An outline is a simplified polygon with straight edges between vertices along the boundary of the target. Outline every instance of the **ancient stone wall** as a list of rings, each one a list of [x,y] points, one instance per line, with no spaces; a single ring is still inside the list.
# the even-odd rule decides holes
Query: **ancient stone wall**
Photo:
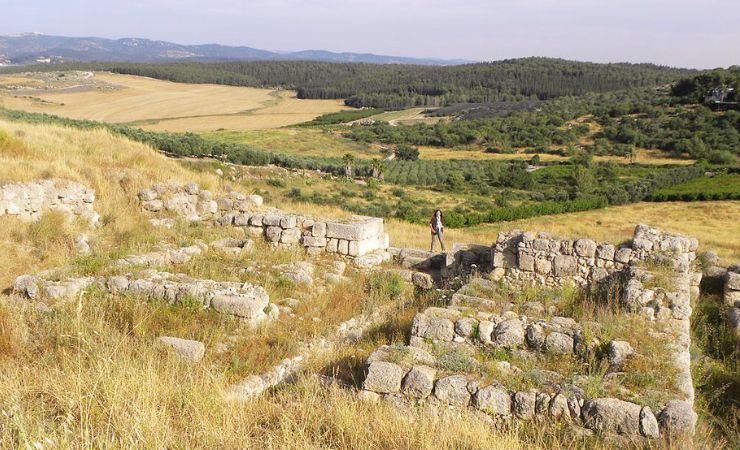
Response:
[[[139,276],[130,275],[104,277],[106,276],[72,278],[56,281],[29,275],[24,275],[17,278],[14,285],[14,292],[18,295],[32,299],[47,299],[58,300],[68,298],[74,298],[84,291],[94,287],[102,291],[114,293],[131,293],[154,299],[164,300],[170,302],[181,302],[187,298],[199,301],[207,308],[212,308],[220,313],[234,315],[252,324],[258,323],[270,318],[275,318],[278,313],[277,306],[270,304],[268,295],[262,287],[245,283],[195,279],[184,275],[165,272],[148,271]]]
[[[496,242],[492,248],[493,275],[495,279],[505,279],[509,281],[533,281],[548,285],[560,285],[566,280],[571,280],[581,285],[587,285],[592,282],[598,282],[615,273],[623,271],[629,264],[638,261],[645,261],[653,255],[681,271],[687,272],[690,264],[696,257],[695,252],[699,243],[696,239],[666,234],[645,225],[638,225],[630,243],[617,246],[608,242],[597,243],[590,239],[565,240],[557,239],[545,233],[513,231],[499,234]]]
[[[39,180],[26,183],[13,183],[0,186],[0,215],[14,216],[26,221],[34,221],[39,220],[45,210],[53,210],[60,211],[72,217],[79,217],[89,221],[91,225],[97,225],[100,217],[93,209],[95,194],[93,190],[77,183],[65,180],[50,179],[48,180]]]
[[[234,192],[216,199],[210,191],[202,190],[194,183],[183,185],[170,183],[156,185],[138,194],[144,209],[153,213],[167,212],[187,220],[209,220],[220,226],[234,226],[243,228],[252,237],[262,236],[274,246],[287,247],[302,246],[311,254],[326,252],[355,258],[368,256],[362,262],[368,265],[376,265],[383,261],[385,251],[389,245],[389,236],[384,231],[383,219],[363,216],[354,216],[347,220],[334,220],[318,219],[302,215],[288,213],[274,208],[262,209],[262,197]],[[377,260],[371,260],[368,255],[375,254]],[[154,218],[159,224],[163,223],[161,218]]]
[[[638,225],[630,243],[617,246],[588,239],[560,240],[543,233],[513,232],[500,234],[490,250],[489,279],[475,278],[452,295],[449,306],[428,308],[414,317],[408,346],[383,346],[368,359],[368,369],[361,397],[408,404],[426,400],[434,404],[482,411],[492,416],[530,419],[540,414],[577,422],[593,430],[633,436],[657,437],[661,434],[693,433],[697,421],[693,408],[694,394],[690,369],[690,333],[691,297],[698,295],[702,274],[692,270],[698,244],[695,239],[665,233],[644,225]],[[673,388],[655,415],[648,406],[635,403],[628,398],[588,398],[577,387],[563,388],[568,382],[551,380],[552,372],[533,370],[542,383],[527,391],[513,391],[505,388],[502,382],[481,379],[480,373],[488,371],[470,352],[505,351],[525,355],[532,365],[549,354],[588,360],[601,344],[589,337],[601,324],[588,322],[588,333],[575,319],[560,316],[557,306],[533,300],[517,306],[518,312],[514,312],[503,286],[530,284],[556,287],[571,281],[584,288],[596,286],[607,279],[612,280],[619,293],[617,314],[635,314],[644,318],[646,333],[666,348],[676,374],[670,378]],[[421,270],[410,277],[419,288],[432,288],[431,272],[440,278],[487,271],[479,246],[457,246],[451,254],[444,255],[401,249],[390,249],[396,261],[406,269]],[[607,343],[609,370],[603,381],[608,384],[609,376],[619,376],[622,361],[636,353],[626,341],[613,339]],[[497,361],[498,373],[506,377],[521,376],[521,370],[504,361]]]

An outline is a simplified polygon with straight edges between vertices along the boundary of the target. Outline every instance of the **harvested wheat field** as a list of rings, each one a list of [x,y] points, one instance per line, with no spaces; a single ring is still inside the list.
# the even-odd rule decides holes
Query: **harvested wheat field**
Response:
[[[325,113],[339,111],[346,108],[340,100],[298,100],[293,91],[289,91],[205,84],[176,83],[143,77],[98,72],[89,78],[63,84],[47,84],[39,87],[39,80],[29,75],[23,84],[12,89],[0,89],[0,101],[6,108],[56,115],[76,119],[85,119],[116,123],[129,123],[160,131],[210,131],[223,128],[235,130],[273,128],[307,121]],[[0,86],[20,83],[24,77],[0,77]]]

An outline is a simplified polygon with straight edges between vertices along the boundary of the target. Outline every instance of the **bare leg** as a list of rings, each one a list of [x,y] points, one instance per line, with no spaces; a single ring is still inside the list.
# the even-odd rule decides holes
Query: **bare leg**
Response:
[[[432,252],[434,251],[435,239],[435,234],[432,233],[431,236],[431,243],[430,252]]]
[[[445,246],[443,240],[443,231],[439,231],[438,233],[438,237],[440,244],[442,253],[446,251]]]

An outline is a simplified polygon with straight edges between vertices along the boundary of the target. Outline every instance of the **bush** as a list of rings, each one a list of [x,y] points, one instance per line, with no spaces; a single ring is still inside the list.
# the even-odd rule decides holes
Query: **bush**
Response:
[[[400,160],[409,161],[417,161],[419,158],[419,152],[418,148],[405,144],[401,144],[396,148],[395,153],[396,157]]]

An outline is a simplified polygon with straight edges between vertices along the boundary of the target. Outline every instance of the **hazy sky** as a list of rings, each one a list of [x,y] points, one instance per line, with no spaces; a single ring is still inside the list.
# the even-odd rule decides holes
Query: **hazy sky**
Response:
[[[335,51],[369,52],[389,55],[487,60],[529,56],[546,56],[602,62],[650,62],[685,67],[708,68],[740,64],[740,0],[338,0],[148,0],[0,0],[0,35],[34,31],[68,36],[137,37],[165,40],[186,44],[209,43],[243,45],[271,50],[325,49]]]

